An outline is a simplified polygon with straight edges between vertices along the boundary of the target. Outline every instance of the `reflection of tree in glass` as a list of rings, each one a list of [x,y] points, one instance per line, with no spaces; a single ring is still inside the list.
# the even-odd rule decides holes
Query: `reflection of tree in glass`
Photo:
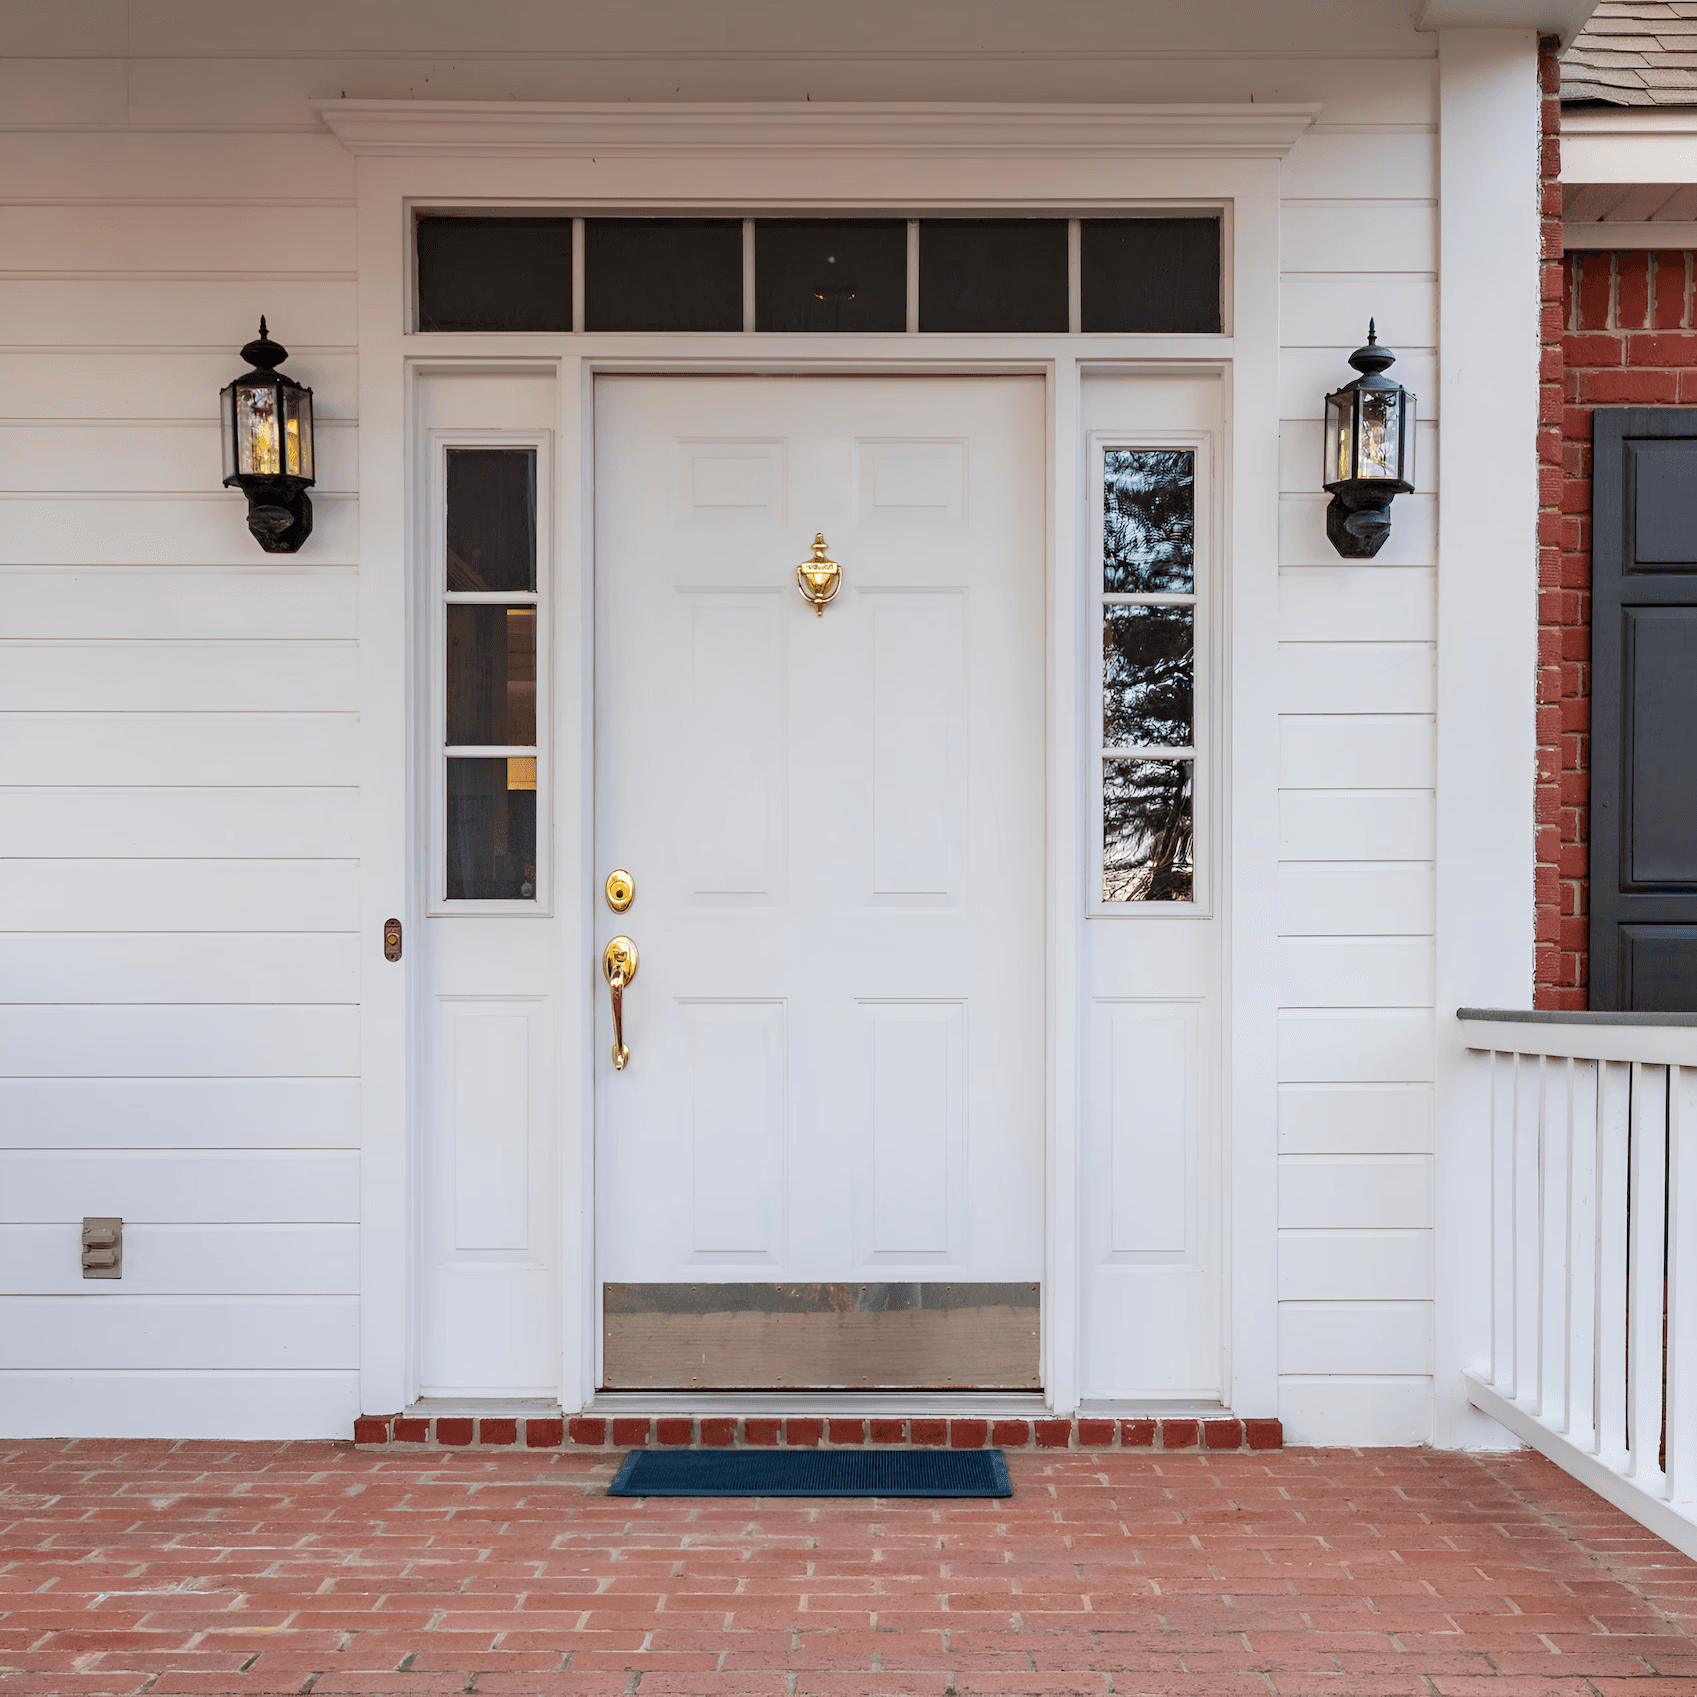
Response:
[[[1193,588],[1194,498],[1194,455],[1188,450],[1109,449],[1104,456],[1104,590],[1110,593],[1191,593]]]
[[[1105,608],[1103,642],[1104,742],[1110,746],[1187,746],[1192,738],[1193,612],[1189,606],[1120,605]]]
[[[1103,901],[1187,901],[1193,898],[1193,823],[1191,765],[1189,761],[1119,760],[1107,762],[1104,777]]]

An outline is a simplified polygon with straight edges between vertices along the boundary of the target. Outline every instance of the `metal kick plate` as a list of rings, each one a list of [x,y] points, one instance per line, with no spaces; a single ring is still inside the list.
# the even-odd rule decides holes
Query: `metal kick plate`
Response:
[[[800,1389],[1040,1389],[1039,1283],[865,1283],[604,1284],[603,1288],[604,1388],[609,1390]]]

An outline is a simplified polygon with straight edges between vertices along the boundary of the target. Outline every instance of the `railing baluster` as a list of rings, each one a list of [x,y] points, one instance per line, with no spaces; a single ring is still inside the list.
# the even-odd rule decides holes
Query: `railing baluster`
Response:
[[[1599,1063],[1597,1220],[1595,1370],[1596,1374],[1597,1454],[1612,1467],[1622,1467],[1626,1459],[1627,1200],[1628,1134],[1633,1066],[1629,1064]]]
[[[1572,1061],[1564,1057],[1546,1056],[1542,1065],[1543,1091],[1539,1122],[1540,1138],[1539,1165],[1540,1191],[1538,1255],[1539,1281],[1538,1347],[1540,1363],[1537,1408],[1540,1419],[1557,1430],[1566,1429],[1566,1372],[1569,1144],[1571,1131]]]
[[[1511,1053],[1497,1051],[1490,1055],[1491,1238],[1492,1381],[1495,1388],[1505,1397],[1514,1397],[1513,1210],[1513,1142],[1515,1078],[1518,1059]]]
[[[1539,1353],[1539,1258],[1540,1210],[1539,1162],[1543,1064],[1541,1056],[1521,1054],[1516,1064],[1514,1159],[1514,1275],[1515,1397],[1535,1413],[1540,1388]]]
[[[1697,1502],[1697,1067],[1670,1067],[1667,1219],[1668,1223],[1666,1473],[1667,1496],[1677,1505]]]
[[[1630,1476],[1657,1494],[1661,1488],[1660,1456],[1663,1365],[1664,1244],[1668,1067],[1635,1062],[1631,1122],[1631,1199],[1628,1230],[1629,1279],[1628,1308],[1629,1363],[1627,1420]]]
[[[1597,1226],[1596,1197],[1600,1062],[1574,1061],[1571,1066],[1569,1085],[1567,1213],[1566,1320],[1564,1388],[1565,1432],[1582,1449],[1594,1452],[1596,1435],[1595,1383]]]

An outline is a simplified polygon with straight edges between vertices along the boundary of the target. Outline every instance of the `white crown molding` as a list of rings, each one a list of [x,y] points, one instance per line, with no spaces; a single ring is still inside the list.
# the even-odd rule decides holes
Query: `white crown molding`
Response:
[[[357,100],[315,100],[309,103],[321,121],[356,155],[643,157],[688,155],[797,157],[887,156],[1209,157],[1280,158],[1322,110],[1315,104],[1120,105],[915,103],[603,104]]]

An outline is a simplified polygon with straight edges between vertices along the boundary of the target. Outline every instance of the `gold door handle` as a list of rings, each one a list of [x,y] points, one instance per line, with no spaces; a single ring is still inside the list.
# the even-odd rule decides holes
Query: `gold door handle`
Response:
[[[629,1059],[629,1049],[624,1043],[622,1029],[622,994],[636,976],[638,965],[638,953],[635,943],[627,936],[621,935],[613,938],[606,946],[603,956],[603,972],[611,993],[614,1040],[612,1055],[615,1070],[623,1071]]]

